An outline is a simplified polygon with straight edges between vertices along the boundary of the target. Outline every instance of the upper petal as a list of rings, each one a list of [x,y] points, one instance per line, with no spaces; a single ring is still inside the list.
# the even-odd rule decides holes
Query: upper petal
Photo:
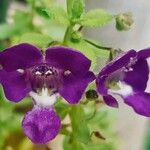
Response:
[[[102,70],[99,75],[108,75],[116,71],[121,68],[126,66],[130,61],[130,59],[136,56],[137,54],[135,50],[131,50],[129,51],[124,53],[118,57],[115,57],[117,58],[113,60],[105,66]]]
[[[3,70],[0,70],[0,83],[2,84],[6,98],[11,101],[15,102],[19,102],[21,100],[31,91],[31,87],[28,85],[27,84],[25,80],[24,75],[16,71],[12,72],[7,72]]]
[[[149,69],[147,61],[144,59],[140,59],[132,66],[130,67],[132,67],[132,71],[125,72],[124,74],[124,78],[123,80],[128,84],[131,86],[132,86],[133,89],[137,91],[144,91],[146,89],[149,75]]]
[[[46,62],[50,63],[49,64],[62,69],[71,71],[72,72],[75,74],[84,74],[89,70],[91,63],[91,62],[88,58],[78,51],[74,50],[70,48],[58,46],[56,47],[51,47],[46,50]]]
[[[22,122],[22,126],[23,130],[28,137],[31,141],[37,144],[45,144],[56,137],[56,136],[59,132],[61,127],[61,121],[59,117],[53,109],[54,108],[49,108],[35,107],[25,115],[23,120]]]
[[[96,80],[97,91],[101,94],[103,95],[107,95],[108,89],[106,84],[107,76],[106,75],[102,76],[99,75]]]
[[[79,77],[72,75],[67,76],[64,78],[64,82],[63,86],[59,89],[59,94],[67,101],[72,104],[75,104],[79,102],[82,97],[83,94],[85,90],[89,83],[93,81],[95,79],[95,75],[91,72],[89,72],[84,75],[85,76]]]
[[[141,115],[145,116],[150,117],[150,94],[148,93],[142,92],[140,93],[135,93],[126,97],[123,97],[124,100],[126,104],[127,104],[132,107],[135,111],[136,112]]]
[[[145,59],[149,57],[150,57],[150,47],[139,51],[138,54],[138,58],[142,58]]]
[[[1,64],[3,68],[8,71],[14,71],[18,69],[23,69],[36,65],[36,64],[41,62],[42,60],[42,55],[39,49],[32,45],[31,44],[23,43],[24,44],[20,44],[6,49],[2,52],[0,54],[0,66]]]

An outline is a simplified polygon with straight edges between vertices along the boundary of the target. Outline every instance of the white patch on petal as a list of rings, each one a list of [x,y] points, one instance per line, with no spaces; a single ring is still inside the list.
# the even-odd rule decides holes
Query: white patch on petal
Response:
[[[118,94],[124,96],[122,97],[126,97],[133,94],[133,90],[131,86],[123,82],[120,81],[116,84],[118,85],[120,89],[118,90],[114,90],[110,89],[107,91],[111,94]]]
[[[32,91],[28,94],[33,98],[33,99],[36,105],[39,106],[46,107],[50,107],[54,105],[54,104],[57,100],[58,94],[49,95],[48,90],[47,88],[43,88],[42,91],[41,95],[39,95],[39,94]]]
[[[23,74],[24,72],[24,70],[22,69],[17,69],[18,72]]]
[[[37,75],[41,75],[41,72],[37,71],[34,73]]]

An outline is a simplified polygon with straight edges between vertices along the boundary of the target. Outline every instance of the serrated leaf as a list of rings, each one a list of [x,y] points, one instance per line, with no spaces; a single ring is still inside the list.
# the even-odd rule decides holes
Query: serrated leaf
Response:
[[[83,108],[81,105],[75,105],[74,107],[73,105],[70,113],[72,126],[73,137],[78,141],[84,143],[88,143],[90,140],[90,132],[87,125],[85,118],[85,116]]]
[[[43,35],[38,33],[27,33],[23,35],[20,40],[20,43],[30,43],[35,45],[41,48],[45,48],[53,41],[52,38],[47,35]]]
[[[46,12],[49,17],[49,19],[53,20],[58,23],[64,25],[69,25],[69,21],[68,16],[66,12],[62,7],[54,6],[52,7],[47,8],[49,9],[42,10]]]
[[[82,16],[80,22],[80,23],[82,26],[95,27],[99,27],[103,26],[111,21],[111,20],[115,17],[106,11],[101,9],[94,9],[96,10],[92,10],[83,15]]]

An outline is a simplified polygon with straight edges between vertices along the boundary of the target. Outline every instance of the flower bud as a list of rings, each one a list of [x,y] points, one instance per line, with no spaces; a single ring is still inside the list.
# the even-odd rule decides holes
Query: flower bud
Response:
[[[71,38],[72,42],[79,42],[82,37],[82,33],[77,31],[72,33]]]
[[[130,13],[125,13],[117,15],[116,20],[116,26],[117,30],[121,31],[125,31],[129,30],[134,22],[132,16],[132,14]]]
[[[89,90],[86,92],[86,98],[89,99],[97,99],[98,97],[98,93],[93,89]]]

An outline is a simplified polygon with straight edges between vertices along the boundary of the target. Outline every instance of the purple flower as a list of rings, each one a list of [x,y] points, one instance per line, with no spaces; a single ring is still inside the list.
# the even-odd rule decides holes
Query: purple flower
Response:
[[[145,92],[147,85],[148,80],[149,70],[148,64],[146,59],[150,56],[150,48],[149,48],[136,52],[135,50],[131,50],[119,57],[118,57],[114,60],[105,66],[99,74],[96,80],[97,88],[98,92],[102,95],[104,100],[107,105],[114,107],[118,107],[118,103],[114,97],[112,96],[116,94],[119,95],[123,98],[125,103],[132,107],[139,114],[150,117],[150,94],[146,92]]]
[[[56,46],[58,47],[51,47],[46,50],[44,54],[41,53],[39,49],[32,45],[24,43],[9,48],[0,53],[0,83],[2,84],[6,98],[13,102],[18,102],[28,95],[32,97],[34,104],[34,108],[29,112],[25,116],[22,123],[22,126],[25,133],[34,143],[45,143],[54,138],[58,133],[61,127],[61,122],[59,117],[54,110],[53,105],[57,99],[58,96],[62,96],[67,102],[71,104],[75,104],[79,102],[88,84],[96,78],[93,73],[89,71],[91,61],[87,58],[81,53],[72,49],[64,47]]]

